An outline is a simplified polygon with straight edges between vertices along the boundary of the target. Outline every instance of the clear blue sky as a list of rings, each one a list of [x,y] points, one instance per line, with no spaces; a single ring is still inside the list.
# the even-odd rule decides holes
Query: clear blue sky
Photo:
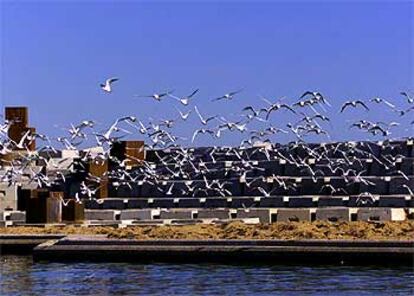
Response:
[[[414,90],[413,48],[413,2],[369,2],[331,3],[323,2],[267,3],[186,3],[96,2],[21,2],[1,1],[1,105],[29,105],[31,123],[41,132],[55,134],[61,131],[52,125],[63,126],[89,117],[106,124],[119,115],[134,114],[141,118],[170,118],[175,112],[171,99],[161,103],[145,99],[133,98],[133,94],[149,94],[174,88],[177,94],[188,94],[195,88],[200,88],[200,93],[194,101],[206,114],[230,114],[249,104],[261,104],[258,94],[276,98],[287,96],[293,103],[304,90],[320,90],[334,105],[349,99],[367,99],[374,96],[403,99],[398,95],[401,90]],[[210,103],[211,98],[239,88],[245,88],[244,92],[230,104]],[[100,90],[98,84],[111,75],[120,77],[113,94],[105,95]],[[335,139],[353,135],[336,128],[333,132]],[[332,113],[336,125],[340,126],[346,120],[338,116],[336,108]],[[388,118],[384,110],[379,108],[374,113],[377,119]],[[186,133],[195,126],[183,127],[182,133]]]

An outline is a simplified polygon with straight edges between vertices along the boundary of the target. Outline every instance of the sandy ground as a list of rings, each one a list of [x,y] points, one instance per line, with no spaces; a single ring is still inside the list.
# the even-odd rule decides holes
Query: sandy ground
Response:
[[[47,227],[43,228],[35,227],[18,227],[0,228],[0,234],[36,234],[40,233],[79,234],[91,235],[96,234],[105,234],[112,238],[155,239],[360,239],[383,240],[414,240],[414,221],[392,222],[340,222],[336,223],[317,221],[315,222],[295,222],[254,225],[247,225],[240,222],[235,222],[223,225],[199,225],[177,226],[136,226],[124,228],[104,227],[82,227],[76,226],[54,227]]]

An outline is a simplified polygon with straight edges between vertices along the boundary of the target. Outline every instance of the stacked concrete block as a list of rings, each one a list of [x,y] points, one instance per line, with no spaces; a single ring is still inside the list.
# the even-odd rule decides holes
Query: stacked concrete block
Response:
[[[309,221],[309,222],[312,220],[311,209],[279,209],[277,213],[277,221],[280,222],[290,222]]]
[[[358,210],[357,215],[357,220],[362,221],[404,221],[407,217],[406,211],[404,209],[400,208],[362,208]]]
[[[231,218],[230,214],[230,210],[226,209],[201,209],[203,210],[198,210],[197,214],[197,218],[200,219],[229,219]]]
[[[116,215],[118,211],[112,210],[85,210],[85,220],[100,220],[113,221],[117,220],[116,217],[117,219]]]
[[[120,216],[120,220],[151,220],[160,215],[160,211],[159,210],[147,209],[132,209],[128,210],[125,210],[121,211]]]
[[[22,211],[3,211],[5,212],[0,212],[0,220],[5,221],[10,221],[14,222],[25,223],[26,221],[26,213]]]
[[[16,185],[10,185],[10,186],[6,183],[0,183],[0,212],[6,210],[6,209],[17,210],[18,208],[18,200],[17,189],[18,189]]]
[[[238,210],[237,211],[237,219],[252,218],[258,218],[261,224],[262,223],[269,223],[276,222],[277,213],[278,209],[240,209]]]
[[[185,219],[185,220],[189,219],[193,219],[196,212],[197,211],[191,210],[161,210],[159,216],[160,219],[172,219],[176,220]]]
[[[356,213],[356,210],[350,209],[352,208],[340,207],[333,207],[329,208],[317,208],[316,211],[316,220],[323,220],[332,222],[343,221],[351,221],[351,214]]]

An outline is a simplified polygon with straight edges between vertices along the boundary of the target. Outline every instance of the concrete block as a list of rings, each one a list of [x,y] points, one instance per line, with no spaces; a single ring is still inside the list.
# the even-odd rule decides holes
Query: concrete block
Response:
[[[284,202],[283,197],[265,197],[260,199],[259,206],[261,208],[273,208],[284,207]]]
[[[128,209],[133,209],[148,208],[148,200],[146,199],[128,199],[127,206]]]
[[[120,218],[120,220],[151,220],[155,217],[153,216],[159,215],[159,211],[158,210],[144,209],[135,209],[133,210],[125,210],[121,211]]]
[[[181,208],[200,208],[201,206],[200,199],[196,198],[180,198],[178,202],[178,207]]]
[[[259,218],[260,223],[270,223],[274,222],[272,218],[273,216],[274,218],[277,213],[277,209],[241,209],[237,211],[237,219],[252,218]]]
[[[312,197],[289,197],[288,206],[291,207],[313,207],[313,201]]]
[[[357,220],[362,221],[402,221],[406,219],[406,213],[404,209],[402,208],[362,208],[358,210],[357,215]]]
[[[234,208],[247,208],[255,206],[257,204],[254,199],[255,198],[232,198],[231,203],[231,207]]]
[[[175,208],[174,199],[164,198],[158,198],[160,199],[155,199],[154,198],[153,203],[149,204],[150,207],[155,208]]]
[[[277,213],[277,221],[280,222],[284,222],[303,221],[311,221],[311,210],[309,209],[279,209]]]
[[[219,209],[213,210],[207,210],[202,209],[204,210],[198,210],[197,217],[193,217],[195,218],[202,219],[210,219],[214,218],[221,219],[230,219],[230,211],[227,209],[223,209],[217,210]]]
[[[8,184],[2,183],[0,185],[0,211],[2,211],[6,209],[17,210],[17,186],[13,185],[12,186],[8,186]]]
[[[187,219],[185,220],[192,219],[193,217],[193,213],[196,211],[188,210],[175,210],[171,211],[165,210],[161,210],[159,215],[160,219]]]
[[[5,211],[4,213],[3,211],[2,219],[0,220],[9,221],[22,222],[26,222],[26,213],[23,211]]]
[[[405,198],[406,197],[387,196],[381,196],[379,199],[378,206],[381,207],[388,207],[399,208],[403,208],[407,206],[407,202]]]
[[[122,199],[103,199],[102,208],[103,209],[114,209],[121,210],[125,208],[124,200]]]
[[[316,211],[316,220],[325,220],[333,222],[340,221],[351,221],[351,210],[352,209],[343,207],[341,208],[317,208]]]
[[[206,198],[206,200],[204,206],[204,207],[209,208],[226,208],[227,206],[227,199],[225,198]]]
[[[85,220],[116,220],[115,213],[116,215],[116,211],[114,210],[96,210],[88,209],[90,210],[85,210]]]
[[[342,198],[328,197],[320,197],[318,200],[318,207],[337,207],[344,206],[344,202]]]

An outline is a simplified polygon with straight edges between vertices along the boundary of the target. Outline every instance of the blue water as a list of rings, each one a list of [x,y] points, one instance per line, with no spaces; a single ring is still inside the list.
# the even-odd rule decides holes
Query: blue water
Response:
[[[0,295],[154,295],[314,295],[414,295],[414,270],[409,267],[392,267],[312,266],[290,266],[284,265],[270,266],[199,264],[139,264],[117,263],[33,263],[32,257],[14,256],[0,256]]]

